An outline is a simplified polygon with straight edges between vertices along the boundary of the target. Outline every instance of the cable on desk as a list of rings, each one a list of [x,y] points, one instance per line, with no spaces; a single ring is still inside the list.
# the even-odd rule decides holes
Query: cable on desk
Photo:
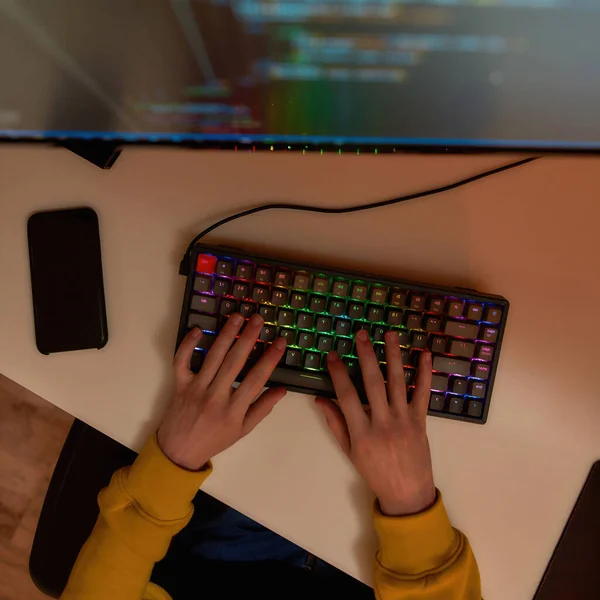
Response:
[[[219,227],[240,218],[272,209],[292,210],[328,214],[345,214],[384,207],[449,191],[505,171],[525,165],[541,158],[537,156],[527,158],[492,169],[453,183],[440,187],[395,198],[354,206],[338,208],[329,208],[282,203],[276,203],[263,205],[242,211],[221,219],[196,235],[189,245],[180,263],[179,274],[187,276],[189,269],[189,259],[194,246],[202,238]]]

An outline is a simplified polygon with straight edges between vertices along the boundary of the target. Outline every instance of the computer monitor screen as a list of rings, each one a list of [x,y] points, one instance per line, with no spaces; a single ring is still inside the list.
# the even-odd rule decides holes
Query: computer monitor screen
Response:
[[[0,0],[0,139],[54,138],[107,139],[123,142],[158,142],[222,144],[292,144],[314,148],[332,145],[388,149],[398,147],[522,148],[600,150],[600,0]]]

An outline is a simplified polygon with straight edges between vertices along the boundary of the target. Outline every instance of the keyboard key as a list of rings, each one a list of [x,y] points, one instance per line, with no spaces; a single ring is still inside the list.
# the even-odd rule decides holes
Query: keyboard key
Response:
[[[441,331],[441,322],[442,324],[441,318],[430,316],[426,318],[425,325],[425,330],[429,332],[437,332]]]
[[[489,362],[493,360],[494,348],[490,346],[479,344],[476,351],[476,357]]]
[[[431,350],[434,353],[444,353],[446,348],[447,339],[443,337],[434,337],[432,341]]]
[[[384,342],[384,338],[385,334],[388,330],[388,328],[382,326],[376,325],[378,326],[374,326],[372,332],[371,336],[374,342]]]
[[[452,392],[463,395],[467,393],[467,388],[468,380],[461,378],[454,378],[452,385]]]
[[[339,297],[345,297],[348,295],[349,287],[349,283],[344,280],[334,280],[332,291],[332,294]]]
[[[386,319],[386,323],[390,325],[402,325],[403,315],[402,311],[394,310],[388,310]]]
[[[410,344],[410,333],[407,329],[404,329],[400,330],[395,330],[398,335],[399,341],[399,345],[403,347],[408,347]]]
[[[434,297],[430,299],[428,308],[429,312],[437,314],[442,314],[444,305],[444,298],[440,297]]]
[[[406,292],[397,288],[393,288],[390,293],[389,304],[395,307],[399,308],[403,308],[406,304],[407,296]]]
[[[190,365],[190,369],[192,372],[197,374],[199,372],[204,360],[206,352],[202,351],[194,351],[191,358]]]
[[[469,395],[474,396],[480,398],[485,398],[486,392],[486,385],[484,382],[476,381],[471,381],[469,385]]]
[[[217,297],[206,295],[193,295],[192,300],[190,306],[192,310],[200,312],[209,313],[218,313],[219,301]]]
[[[481,332],[479,338],[489,343],[493,343],[497,341],[498,334],[498,330],[495,328],[486,327],[482,327]]]
[[[317,349],[321,352],[330,352],[333,348],[334,337],[330,336],[322,335],[318,337],[317,344]]]
[[[352,378],[358,378],[361,376],[361,372],[359,363],[358,359],[345,357],[347,358],[343,358],[343,362],[346,367],[347,371]]]
[[[256,302],[264,302],[270,300],[270,292],[269,288],[258,285],[254,285],[252,292],[252,299]]]
[[[476,339],[479,330],[477,325],[470,324],[460,321],[455,321],[447,320],[444,331],[445,334],[455,337],[460,337],[472,339]]]
[[[452,340],[449,353],[458,356],[466,358],[472,358],[474,354],[474,344],[470,342],[465,342],[457,340]]]
[[[374,349],[376,357],[379,362],[386,362],[385,347],[385,345],[381,343],[377,343],[375,344],[374,345]]]
[[[189,315],[188,322],[188,328],[198,327],[203,330],[206,331],[216,332],[218,322],[217,317],[193,313]]]
[[[332,329],[332,317],[327,317],[319,316],[316,320],[316,331],[319,333],[329,333]]]
[[[297,316],[297,327],[304,329],[312,329],[314,325],[314,317],[311,313],[305,312],[299,312]]]
[[[296,367],[300,367],[302,364],[302,351],[293,349],[288,349],[286,353],[286,357],[285,362],[287,366]]]
[[[295,322],[295,316],[293,311],[284,309],[280,309],[277,316],[277,323],[282,326],[286,326],[293,327]]]
[[[431,390],[434,390],[443,392],[447,391],[448,387],[448,378],[442,375],[432,375],[432,381]]]
[[[294,278],[292,287],[296,290],[303,291],[307,291],[310,286],[310,274],[305,272],[296,272]]]
[[[248,280],[252,280],[254,275],[254,265],[250,263],[239,262],[236,269],[236,278]]]
[[[367,320],[371,322],[382,322],[384,319],[384,308],[379,306],[369,306],[367,312]]]
[[[445,396],[440,394],[431,394],[430,398],[429,409],[437,411],[443,411],[445,404]]]
[[[265,324],[263,327],[259,336],[259,340],[266,342],[271,342],[275,340],[277,336],[277,328],[272,325]]]
[[[266,343],[258,341],[253,348],[250,353],[247,361],[245,367],[246,368],[253,366],[262,356],[266,348]]]
[[[249,284],[236,282],[233,286],[232,295],[238,299],[247,298],[249,293]]]
[[[297,343],[300,348],[312,348],[314,344],[315,337],[313,333],[304,331],[299,333]]]
[[[409,306],[411,309],[421,311],[425,309],[426,295],[424,294],[419,293],[415,294],[412,294],[410,298],[410,302]]]
[[[255,281],[261,283],[265,283],[269,284],[272,283],[273,275],[272,270],[267,267],[261,266],[256,269]]]
[[[470,374],[471,368],[471,362],[443,356],[435,356],[433,360],[433,370],[444,373],[466,376]]]
[[[234,266],[233,261],[229,260],[219,260],[216,265],[216,271],[217,275],[229,276],[233,276]]]
[[[351,297],[356,300],[362,301],[366,300],[368,292],[368,287],[367,285],[355,283],[352,287]]]
[[[211,348],[216,338],[216,335],[209,334],[204,332],[203,334],[196,344],[196,349],[203,350],[206,352]]]
[[[483,402],[473,400],[468,402],[467,407],[467,414],[472,417],[478,418],[482,416],[483,410]]]
[[[411,368],[406,368],[405,366],[404,371],[404,377],[406,386],[409,386],[413,385],[414,381],[415,381],[416,373],[415,369]]]
[[[351,326],[351,321],[344,319],[337,319],[335,322],[335,335],[341,335],[350,336],[352,335]]]
[[[457,414],[462,414],[464,405],[464,399],[460,397],[451,397],[450,400],[448,409],[450,413]]]
[[[421,329],[421,320],[422,318],[420,314],[414,313],[407,313],[406,320],[406,327],[409,329]]]
[[[371,287],[370,301],[376,303],[385,304],[387,298],[388,292],[388,287],[377,286],[375,285]]]
[[[285,290],[274,288],[272,292],[271,301],[273,305],[279,306],[284,305],[288,303],[288,294],[287,290]]]
[[[401,352],[401,358],[403,366],[406,367],[411,366],[411,355],[409,351],[410,350],[404,349]]]
[[[425,333],[414,333],[412,339],[412,348],[423,349],[427,348],[428,342],[428,335]]]
[[[309,310],[316,313],[320,313],[325,311],[326,301],[326,296],[311,295],[309,303]]]
[[[235,300],[222,299],[220,306],[220,314],[228,316],[238,311],[238,304]]]
[[[307,303],[307,298],[306,294],[298,293],[293,293],[290,302],[290,306],[297,309],[301,308],[305,308]]]
[[[502,316],[501,310],[495,307],[487,307],[484,313],[483,320],[495,324],[499,324],[501,320]]]
[[[199,254],[197,258],[196,267],[196,272],[208,274],[214,274],[217,262],[217,257],[207,254]]]
[[[212,280],[210,277],[196,276],[194,283],[194,291],[201,293],[204,292],[212,292]]]
[[[257,304],[253,303],[245,302],[247,303],[242,303],[240,306],[240,312],[244,318],[248,319],[249,318],[254,314],[256,313],[257,308]]]
[[[480,321],[482,317],[483,313],[483,305],[481,304],[469,303],[467,306],[467,311],[466,318],[470,320]]]
[[[274,307],[266,305],[261,305],[259,308],[259,315],[263,318],[266,323],[276,323],[276,310]]]
[[[323,294],[327,294],[329,292],[330,282],[330,278],[323,276],[316,276],[313,280],[312,290],[319,293]]]
[[[214,284],[213,292],[217,295],[226,295],[230,293],[231,289],[231,280],[227,279],[216,278]]]
[[[296,334],[295,330],[283,327],[279,329],[279,337],[283,337],[285,339],[288,346],[295,344]]]
[[[353,334],[355,334],[360,330],[365,330],[370,336],[370,324],[366,322],[357,321],[353,323]]]
[[[353,344],[351,339],[347,338],[336,338],[335,349],[340,356],[352,354],[352,348]]]
[[[451,317],[462,317],[464,308],[464,302],[460,301],[451,301],[448,303],[447,314]]]
[[[290,271],[284,270],[282,269],[275,272],[274,285],[284,287],[289,287],[291,282],[292,275]]]
[[[489,379],[490,371],[490,366],[484,363],[474,363],[472,370],[472,375],[477,378],[485,380]]]
[[[318,369],[320,367],[321,357],[320,353],[314,352],[305,352],[304,357],[304,368]]]
[[[328,310],[329,313],[335,316],[340,316],[344,314],[346,306],[345,301],[333,299],[329,301]]]
[[[353,319],[360,319],[364,317],[365,308],[363,304],[354,303],[350,303],[348,307],[348,316]]]

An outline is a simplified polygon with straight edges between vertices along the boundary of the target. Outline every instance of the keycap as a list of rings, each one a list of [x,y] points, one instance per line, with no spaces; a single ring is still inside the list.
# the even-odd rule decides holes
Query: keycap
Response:
[[[307,368],[315,369],[319,368],[321,359],[321,355],[316,352],[305,352],[304,359],[304,367]]]
[[[415,379],[416,373],[415,369],[411,368],[406,368],[405,366],[404,371],[404,375],[405,383],[408,387],[409,386],[413,384]]]
[[[300,308],[305,308],[307,303],[307,298],[306,294],[298,293],[293,293],[290,300],[290,306],[297,309]]]
[[[434,337],[432,340],[431,351],[434,353],[444,353],[446,348],[447,339],[443,337]]]
[[[431,390],[434,390],[443,392],[447,391],[448,387],[448,378],[442,375],[433,374],[432,381]]]
[[[483,305],[481,304],[469,303],[467,306],[467,310],[466,319],[480,321],[482,317],[483,311]]]
[[[316,320],[316,331],[319,333],[326,333],[331,331],[332,327],[332,317],[327,317],[319,316]]]
[[[444,298],[440,297],[432,297],[429,301],[428,310],[433,313],[438,314],[443,314]]]
[[[478,418],[482,416],[483,410],[483,402],[473,400],[468,402],[467,407],[467,414],[472,417]]]
[[[502,313],[500,309],[493,307],[487,307],[484,313],[483,320],[491,323],[496,324],[500,323],[502,315]]]
[[[351,297],[356,300],[366,300],[368,292],[368,286],[361,284],[355,284],[352,286]]]
[[[467,388],[468,380],[460,378],[455,378],[452,383],[452,392],[463,395],[467,393]]]
[[[472,370],[472,375],[477,378],[486,380],[489,378],[490,370],[490,366],[484,363],[474,363]]]
[[[421,320],[422,318],[420,314],[414,313],[408,313],[406,317],[406,322],[405,324],[408,329],[421,329]]]
[[[233,276],[234,266],[233,261],[229,260],[219,260],[216,264],[216,272],[218,275],[229,276]]]
[[[279,306],[287,304],[288,298],[288,294],[287,290],[285,290],[274,288],[272,292],[271,300],[272,304]]]
[[[270,323],[276,323],[276,310],[274,307],[266,305],[261,305],[259,308],[259,315],[263,318],[265,322]]]
[[[496,328],[482,327],[481,332],[479,339],[483,340],[490,343],[493,343],[497,341],[498,331]]]
[[[277,328],[271,325],[265,324],[262,329],[259,336],[259,340],[266,342],[272,342],[277,336]]]
[[[249,318],[254,314],[256,313],[257,308],[257,304],[248,302],[246,303],[241,303],[240,308],[240,312],[244,318],[248,319]]]
[[[345,301],[340,300],[330,299],[328,307],[328,312],[335,316],[340,316],[344,314],[345,309],[346,305],[345,306]]]
[[[292,287],[297,290],[304,291],[308,291],[310,284],[310,275],[305,272],[297,272],[295,273]]]
[[[329,292],[330,281],[328,277],[320,276],[315,276],[313,280],[312,290],[319,293],[326,294]]]
[[[379,306],[369,306],[367,312],[367,320],[371,322],[379,322],[383,321],[384,317],[384,308]]]
[[[370,301],[376,303],[385,304],[388,292],[388,287],[377,286],[375,285],[371,287]]]
[[[417,293],[419,294],[411,294],[409,307],[414,310],[420,310],[418,311],[424,310],[425,306],[426,296],[423,294]]]
[[[194,291],[201,293],[202,292],[212,292],[212,280],[210,277],[196,276],[194,283]]]
[[[425,325],[425,330],[429,332],[437,332],[441,331],[441,324],[442,322],[440,318],[430,316],[426,318]]]
[[[256,302],[262,302],[270,300],[270,292],[269,288],[258,285],[254,285],[252,292],[252,299]]]
[[[261,283],[267,283],[267,284],[272,282],[273,275],[271,268],[261,266],[256,269],[255,281]]]
[[[473,343],[456,340],[453,340],[451,343],[449,353],[458,356],[466,358],[472,358],[474,354],[474,350],[475,346]]]
[[[340,280],[334,280],[332,290],[332,294],[339,297],[345,297],[348,295],[349,285],[348,281]]]
[[[246,368],[253,366],[262,356],[266,348],[266,343],[261,341],[257,341],[250,353],[248,359],[246,363]]]
[[[344,335],[349,336],[352,334],[351,327],[351,321],[344,319],[336,319],[335,324],[335,335]]]
[[[466,322],[447,320],[444,331],[445,334],[456,337],[461,337],[465,338],[476,339],[479,330],[477,325],[465,323]]]
[[[293,349],[288,349],[286,353],[286,357],[285,362],[287,366],[297,367],[302,365],[302,351]]]
[[[405,349],[404,348],[401,352],[401,358],[403,366],[406,367],[411,365],[411,355],[409,350]]]
[[[492,361],[494,352],[494,348],[492,346],[482,345],[478,345],[476,352],[476,357],[483,360],[488,361]]]
[[[278,313],[277,319],[277,323],[282,326],[288,326],[293,327],[295,322],[295,316],[293,311],[284,309],[280,309]]]
[[[188,319],[188,328],[198,327],[203,330],[208,331],[217,332],[217,327],[218,321],[217,317],[213,316],[191,313]]]
[[[235,300],[223,299],[220,304],[220,311],[219,311],[221,315],[230,315],[238,311],[238,304]]]
[[[315,337],[313,333],[309,332],[303,332],[305,331],[299,333],[297,343],[300,348],[312,348],[314,344]]]
[[[406,292],[397,288],[393,288],[390,293],[389,304],[395,307],[401,308],[406,305],[407,296]]]
[[[414,333],[412,339],[412,348],[423,349],[427,348],[428,340],[428,335],[425,333]]]
[[[275,274],[274,285],[284,287],[289,287],[291,280],[291,272],[286,270],[278,270]]]
[[[226,295],[230,293],[232,285],[230,279],[215,278],[213,290],[216,295]]]
[[[219,301],[217,297],[206,295],[193,295],[192,300],[190,306],[192,310],[200,312],[211,313],[218,313]]]
[[[317,349],[321,352],[330,352],[333,348],[333,344],[334,338],[331,336],[322,335],[318,337],[317,344]]]
[[[371,336],[374,342],[384,342],[385,333],[388,331],[388,328],[381,326],[374,326],[372,330]]]
[[[295,344],[296,335],[296,331],[292,329],[281,327],[279,330],[279,337],[283,337],[285,339],[288,346]]]
[[[403,329],[401,330],[395,330],[398,335],[399,341],[399,345],[405,347],[410,345],[410,333],[407,329]]]
[[[217,336],[207,333],[203,333],[203,334],[198,341],[196,345],[196,350],[201,350],[208,351],[212,346]]]
[[[353,324],[353,334],[356,334],[359,330],[363,330],[368,331],[366,332],[370,334],[370,324],[366,322],[356,321]]]
[[[402,311],[394,310],[388,310],[386,319],[386,323],[390,325],[402,325],[403,315]]]
[[[303,312],[298,312],[297,317],[297,327],[305,329],[312,329],[314,324],[314,317],[311,313]]]
[[[249,280],[253,279],[254,273],[254,264],[239,262],[236,269],[236,278],[244,279]]]
[[[468,361],[442,356],[435,356],[433,360],[433,370],[445,373],[466,376],[470,374],[471,368],[471,363]]]
[[[195,373],[199,372],[204,360],[205,355],[205,351],[194,351],[191,358],[190,365],[190,370]]]
[[[217,257],[207,254],[199,254],[197,258],[196,265],[196,272],[208,274],[214,274],[217,262]]]
[[[429,407],[431,410],[442,411],[444,410],[445,400],[445,396],[440,394],[431,394],[430,399]]]
[[[379,362],[386,362],[385,345],[381,343],[378,343],[374,344],[374,349],[376,357]]]
[[[346,357],[342,359],[347,371],[352,378],[359,378],[361,374],[360,366],[358,359]]]
[[[313,312],[319,313],[325,311],[326,299],[324,296],[312,295],[309,301],[309,309]]]
[[[463,410],[464,403],[464,399],[460,397],[451,397],[449,403],[449,407],[448,409],[450,413],[457,414],[462,414]]]
[[[358,319],[363,318],[365,309],[363,304],[355,303],[350,303],[348,307],[348,316],[353,319]]]
[[[335,348],[336,352],[341,356],[351,354],[352,352],[352,346],[353,344],[351,339],[347,338],[336,338]]]
[[[469,385],[469,395],[474,396],[480,398],[485,398],[486,392],[486,384],[482,382],[478,381],[471,381]]]
[[[448,303],[447,314],[452,317],[460,317],[463,315],[464,305],[463,301],[451,301]]]
[[[233,296],[238,299],[247,298],[249,291],[249,284],[236,282],[233,286],[232,293]]]

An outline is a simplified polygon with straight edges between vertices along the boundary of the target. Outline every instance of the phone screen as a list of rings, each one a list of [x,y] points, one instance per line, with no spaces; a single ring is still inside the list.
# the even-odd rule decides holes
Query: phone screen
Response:
[[[108,339],[102,270],[98,217],[90,207],[37,213],[31,216],[28,222],[28,234],[36,343],[38,350],[44,354],[74,350],[103,347]]]

